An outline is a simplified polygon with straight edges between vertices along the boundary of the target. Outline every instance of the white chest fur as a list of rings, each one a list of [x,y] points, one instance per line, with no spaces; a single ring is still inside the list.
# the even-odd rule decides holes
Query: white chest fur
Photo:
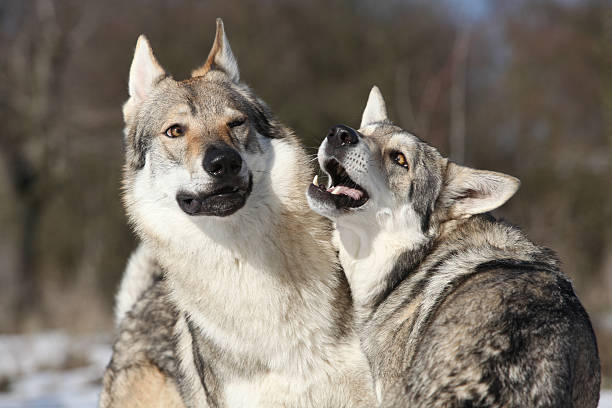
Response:
[[[364,224],[358,223],[337,222],[333,240],[339,251],[340,261],[349,282],[354,301],[359,306],[367,304],[370,298],[381,291],[386,284],[389,274],[393,269],[399,255],[403,252],[414,248],[426,240],[425,235],[421,232],[413,211],[402,211],[401,213],[406,215],[400,219],[387,218],[379,216],[377,222],[373,222]]]
[[[271,157],[248,160],[253,173],[253,190],[245,206],[231,217],[194,219],[177,210],[171,183],[162,182],[155,188],[151,177],[145,169],[133,188],[135,198],[132,216],[145,239],[166,271],[172,299],[183,315],[189,316],[195,326],[222,350],[221,356],[243,357],[265,365],[265,373],[246,379],[238,366],[235,373],[224,373],[221,390],[229,406],[345,406],[355,392],[348,392],[349,384],[359,384],[362,394],[369,384],[367,364],[355,336],[348,336],[339,342],[336,299],[345,295],[333,272],[336,268],[334,253],[325,237],[325,227],[319,218],[305,210],[303,162],[296,159],[295,146],[283,141],[273,141],[274,161]],[[196,401],[205,399],[193,362],[189,336],[181,335],[179,352]],[[343,389],[332,384],[344,378]],[[337,403],[326,403],[340,396]],[[312,398],[323,398],[319,405]]]
[[[260,249],[248,254],[227,248],[202,248],[197,251],[201,256],[190,257],[174,255],[177,251],[169,251],[167,261],[173,268],[169,278],[173,299],[179,307],[190,315],[194,323],[203,330],[212,341],[223,346],[227,351],[241,355],[249,355],[266,362],[273,369],[287,373],[308,371],[312,360],[303,358],[306,353],[323,353],[323,349],[330,341],[326,335],[332,331],[332,310],[329,303],[332,293],[328,283],[317,280],[298,282],[287,270],[283,255],[272,250],[275,246],[262,241],[263,237],[252,238],[252,241],[261,243]]]

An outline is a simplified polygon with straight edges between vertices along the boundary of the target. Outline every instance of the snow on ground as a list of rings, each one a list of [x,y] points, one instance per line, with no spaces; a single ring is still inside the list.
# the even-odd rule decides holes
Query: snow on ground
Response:
[[[97,406],[101,377],[105,367],[110,358],[110,335],[96,335],[73,337],[61,332],[51,332],[32,335],[0,335],[0,408],[93,408]],[[604,390],[601,395],[599,408],[612,408],[612,390]]]
[[[602,390],[601,396],[600,397],[599,408],[612,408],[612,390]]]
[[[72,337],[60,331],[33,335],[0,335],[0,408],[52,408],[81,408],[96,407],[100,388],[101,377],[110,357],[110,335],[95,335]]]

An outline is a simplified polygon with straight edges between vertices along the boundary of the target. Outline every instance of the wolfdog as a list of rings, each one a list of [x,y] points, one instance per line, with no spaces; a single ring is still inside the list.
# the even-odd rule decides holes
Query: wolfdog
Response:
[[[128,279],[145,279],[145,283],[123,281],[124,294],[119,294],[122,322],[114,356],[108,371],[101,405],[114,405],[132,387],[151,390],[141,383],[150,375],[156,391],[162,388],[176,400],[171,388],[175,384],[182,401],[187,407],[331,407],[372,406],[376,401],[368,364],[353,326],[353,311],[348,284],[340,268],[330,240],[331,228],[327,220],[310,210],[304,193],[313,172],[306,153],[292,132],[277,121],[266,106],[240,79],[237,64],[228,42],[221,20],[217,20],[216,37],[206,63],[187,80],[175,81],[158,64],[145,37],[139,37],[130,72],[129,99],[124,106],[126,158],[124,181],[126,211],[144,246],[140,255],[145,261],[134,259],[129,265],[159,265],[160,274],[134,273]],[[129,374],[135,365],[148,367],[145,373]],[[136,299],[142,287],[152,286],[143,292],[145,304]],[[146,336],[159,338],[159,343],[151,343]]]
[[[373,373],[378,400],[384,407],[407,406],[432,407],[462,406],[547,407],[595,407],[599,400],[600,370],[596,342],[589,318],[575,294],[571,283],[560,271],[554,253],[530,242],[521,231],[486,214],[506,202],[517,190],[519,182],[516,178],[499,173],[460,166],[442,157],[437,150],[389,121],[380,91],[373,87],[358,131],[342,125],[332,128],[318,150],[318,159],[322,169],[329,175],[329,186],[319,186],[316,180],[308,188],[309,203],[314,210],[335,222],[335,241],[354,297],[359,334]]]

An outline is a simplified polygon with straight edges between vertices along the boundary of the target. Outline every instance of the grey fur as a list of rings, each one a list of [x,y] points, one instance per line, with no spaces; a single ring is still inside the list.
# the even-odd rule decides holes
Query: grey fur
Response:
[[[309,189],[309,201],[313,209],[335,221],[341,262],[347,274],[357,308],[361,342],[371,365],[381,407],[442,407],[597,407],[601,375],[595,336],[588,316],[574,292],[571,282],[560,270],[554,253],[531,242],[519,229],[481,213],[502,205],[518,188],[518,180],[499,173],[479,171],[456,165],[443,158],[434,148],[388,121],[380,92],[374,88],[356,142],[334,147],[326,140],[319,149],[319,161],[324,168],[330,158],[338,160],[352,180],[367,192],[370,200],[358,208],[334,208],[329,205],[329,197],[313,186]]]
[[[156,383],[163,382],[163,392],[180,394],[181,405],[189,407],[279,406],[288,407],[371,407],[375,399],[370,371],[353,326],[353,311],[348,285],[339,267],[330,239],[331,230],[327,221],[310,210],[303,194],[312,172],[307,155],[294,134],[276,120],[264,103],[239,81],[238,68],[229,48],[222,23],[218,20],[216,41],[206,63],[187,80],[176,81],[165,74],[155,59],[145,38],[139,39],[130,76],[130,98],[124,107],[126,158],[124,181],[124,201],[133,227],[142,240],[144,249],[163,271],[155,289],[146,290],[120,324],[119,336],[105,381],[101,406],[131,406],[124,396],[132,386],[133,375],[127,375],[135,368],[144,366]],[[243,160],[235,182],[246,200],[227,215],[188,215],[177,205],[178,193],[212,194],[219,182],[203,169],[203,157],[208,148],[221,145],[234,149]],[[184,135],[170,139],[165,132],[173,124],[182,125]],[[139,287],[124,281],[124,287]],[[149,311],[160,310],[151,318]]]
[[[174,342],[175,329],[178,313],[168,297],[168,289],[160,267],[156,264],[141,265],[144,269],[140,272],[150,274],[150,286],[146,287],[128,312],[123,315],[119,324],[118,335],[113,346],[113,354],[104,376],[100,403],[100,407],[124,407],[167,406],[182,407],[178,393],[178,374],[177,353]],[[147,393],[152,395],[137,395]],[[143,252],[143,248],[137,250]],[[153,389],[153,385],[159,388]]]

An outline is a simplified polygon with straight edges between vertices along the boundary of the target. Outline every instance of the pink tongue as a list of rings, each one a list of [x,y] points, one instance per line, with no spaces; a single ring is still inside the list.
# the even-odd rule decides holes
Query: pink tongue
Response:
[[[336,186],[328,189],[327,191],[331,193],[336,195],[338,194],[342,194],[350,197],[355,200],[359,200],[363,195],[363,192],[359,190],[350,188],[345,186]]]

